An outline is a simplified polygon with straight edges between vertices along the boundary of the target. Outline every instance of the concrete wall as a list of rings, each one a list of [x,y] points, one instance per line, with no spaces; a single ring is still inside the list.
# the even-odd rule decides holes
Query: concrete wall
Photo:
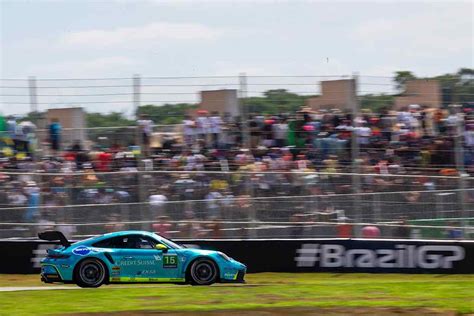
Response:
[[[63,129],[62,134],[62,147],[67,146],[74,142],[76,140],[80,140],[83,146],[87,138],[87,135],[85,130],[86,126],[86,115],[83,109],[79,107],[75,108],[67,108],[49,109],[46,114],[46,128],[54,118],[58,119]]]
[[[201,102],[197,110],[206,110],[210,113],[214,111],[218,111],[220,115],[222,115],[227,112],[233,117],[235,116],[239,116],[240,114],[239,100],[237,94],[237,90],[233,89],[224,89],[222,90],[201,91]]]
[[[314,110],[325,109],[339,109],[345,111],[350,111],[353,106],[357,102],[356,89],[356,85],[355,80],[351,79],[347,79],[341,80],[321,81],[321,94],[319,97],[309,98],[306,102],[306,106],[310,107]]]
[[[404,93],[400,96],[395,98],[394,109],[399,110],[405,108],[411,104],[416,104],[429,107],[436,108],[440,108],[442,104],[441,88],[439,83],[437,80],[432,80],[418,79],[406,82],[406,89]]]

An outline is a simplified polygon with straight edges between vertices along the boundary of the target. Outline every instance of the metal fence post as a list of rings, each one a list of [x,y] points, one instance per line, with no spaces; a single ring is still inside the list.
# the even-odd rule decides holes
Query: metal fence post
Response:
[[[461,224],[463,228],[464,236],[467,237],[466,235],[468,231],[468,223],[466,209],[466,193],[465,178],[469,175],[465,174],[464,163],[463,133],[464,129],[463,122],[463,118],[461,113],[457,113],[456,126],[456,132],[454,136],[455,144],[455,154],[456,168],[459,174],[458,184],[459,188],[459,191],[457,195],[460,206],[459,211],[460,209]]]
[[[137,114],[138,109],[140,105],[140,100],[141,94],[140,96],[141,86],[141,80],[140,75],[136,74],[133,77],[133,114],[138,121],[138,117],[139,118]],[[140,146],[142,147],[142,139],[140,136],[138,125],[135,129],[135,143]]]
[[[134,114],[136,115],[137,110],[140,105],[141,100],[141,78],[139,74],[135,74],[133,77],[133,98]]]
[[[36,113],[38,112],[37,101],[37,90],[36,77],[34,76],[30,76],[28,79],[29,92],[30,104],[30,112],[35,115],[35,120],[36,118]]]
[[[464,237],[468,238],[467,234],[469,230],[468,228],[469,224],[468,216],[467,211],[466,185],[466,181],[469,176],[469,175],[465,173],[461,173],[459,177],[459,192],[458,197],[460,205],[461,217],[461,226],[463,227]]]
[[[244,148],[252,149],[251,148],[249,129],[248,114],[248,109],[245,103],[247,96],[247,77],[245,73],[241,73],[239,76],[239,92],[240,116],[241,130],[242,144]]]
[[[357,136],[356,127],[356,119],[358,115],[359,111],[359,106],[357,98],[357,91],[358,75],[354,73],[352,81],[348,81],[349,85],[353,85],[353,87],[349,87],[351,92],[352,88],[354,92],[354,96],[348,95],[348,101],[351,107],[352,113],[352,125],[353,129],[351,135],[351,146],[352,170],[353,174],[352,178],[352,182],[354,197],[353,203],[354,211],[353,213],[355,217],[356,222],[360,222],[361,218],[360,198],[359,194],[361,190],[360,189],[360,177],[359,154],[359,146]],[[360,230],[356,230],[356,237],[358,234]]]

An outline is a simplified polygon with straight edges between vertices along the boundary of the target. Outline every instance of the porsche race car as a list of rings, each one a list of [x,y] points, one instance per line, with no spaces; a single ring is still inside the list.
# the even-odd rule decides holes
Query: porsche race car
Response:
[[[58,241],[63,245],[57,249],[47,249],[47,255],[41,262],[41,281],[48,283],[58,282],[67,283],[74,283],[81,287],[98,287],[103,284],[128,282],[137,283],[157,283],[161,282],[200,285],[208,285],[218,282],[232,282],[243,283],[247,266],[218,251],[187,248],[154,233],[142,231],[126,231],[110,233],[84,240],[71,244],[60,231],[48,231],[37,234],[41,240]]]

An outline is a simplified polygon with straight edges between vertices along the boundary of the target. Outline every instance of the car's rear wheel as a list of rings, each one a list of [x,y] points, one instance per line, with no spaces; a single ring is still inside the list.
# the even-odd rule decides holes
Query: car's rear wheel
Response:
[[[196,285],[210,285],[216,282],[218,275],[218,270],[216,264],[210,259],[201,258],[194,261],[191,265],[189,274],[190,278],[191,284]]]
[[[98,287],[105,283],[107,275],[107,270],[103,262],[97,259],[93,258],[89,258],[84,260],[79,263],[75,270],[75,281],[78,286],[83,287]]]

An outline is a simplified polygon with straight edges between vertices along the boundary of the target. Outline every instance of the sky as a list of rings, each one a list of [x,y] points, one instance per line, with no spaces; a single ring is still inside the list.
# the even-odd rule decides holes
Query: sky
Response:
[[[129,78],[136,73],[144,77],[233,76],[245,72],[248,76],[285,75],[330,75],[391,76],[396,70],[410,70],[420,76],[431,76],[455,71],[461,67],[474,67],[474,1],[371,1],[187,1],[183,0],[165,1],[156,0],[58,1],[14,1],[0,0],[0,77],[4,79],[24,79],[34,75],[38,80],[38,100],[40,109],[88,101],[84,105],[90,110],[105,112],[114,110],[129,111],[131,80],[89,81],[39,81],[48,78]],[[161,91],[164,95],[152,95],[150,101],[187,101],[195,98],[194,94],[210,81],[217,88],[232,87],[239,79],[195,79],[172,79],[173,84],[185,83],[196,86],[172,90],[162,87],[142,88],[151,93]],[[27,81],[2,80],[2,86],[20,88],[2,88],[0,111],[7,114],[28,112]],[[115,88],[41,88],[48,85],[65,87],[80,85],[123,85]],[[263,83],[278,83],[279,78],[266,78]],[[158,84],[171,82],[159,79],[143,83]],[[118,94],[111,96],[84,96],[80,94]],[[302,92],[311,92],[315,87],[301,86]],[[389,82],[390,78],[378,78],[379,82]],[[376,85],[362,88],[369,90]]]

